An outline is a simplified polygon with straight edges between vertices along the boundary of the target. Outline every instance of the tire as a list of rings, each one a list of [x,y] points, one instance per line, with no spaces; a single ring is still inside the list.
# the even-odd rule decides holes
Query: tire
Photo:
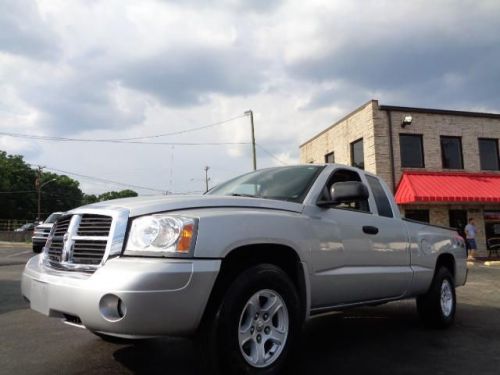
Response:
[[[41,253],[43,248],[43,246],[33,246],[33,252],[36,253]]]
[[[302,308],[296,288],[286,273],[278,267],[270,264],[262,264],[247,269],[238,276],[227,289],[212,318],[207,320],[198,340],[198,345],[204,364],[209,366],[213,373],[225,374],[268,375],[281,373],[284,368],[298,338],[302,322]]]
[[[441,266],[436,273],[429,290],[426,294],[416,298],[418,312],[425,325],[434,328],[446,328],[453,324],[455,316],[456,306],[456,296],[453,276],[447,268]]]

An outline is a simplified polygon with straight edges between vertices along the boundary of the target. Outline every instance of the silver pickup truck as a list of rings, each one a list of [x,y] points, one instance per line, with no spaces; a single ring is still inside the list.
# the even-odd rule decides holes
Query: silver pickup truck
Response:
[[[372,305],[415,297],[418,311],[426,325],[444,328],[453,322],[456,308],[455,287],[465,285],[467,272],[465,241],[453,230],[402,219],[397,206],[383,181],[374,175],[346,166],[330,164],[295,166],[265,169],[240,176],[216,187],[203,196],[171,196],[124,199],[98,203],[72,210],[59,218],[53,228],[43,252],[28,261],[22,277],[22,293],[30,302],[31,308],[48,316],[61,318],[67,323],[85,328],[105,339],[129,339],[168,335],[195,336],[202,345],[202,356],[217,373],[272,374],[282,370],[291,354],[304,322],[316,315],[362,305]]]

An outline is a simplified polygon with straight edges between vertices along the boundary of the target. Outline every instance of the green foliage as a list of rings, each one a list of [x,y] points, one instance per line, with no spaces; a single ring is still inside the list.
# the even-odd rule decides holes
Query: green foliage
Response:
[[[33,218],[36,216],[36,196],[34,182],[35,184],[36,173],[23,161],[23,157],[19,155],[8,155],[5,151],[0,151],[0,193],[0,218],[16,219]]]
[[[34,220],[37,216],[37,203],[38,197],[36,183],[38,172],[30,167],[23,159],[22,155],[8,155],[5,151],[0,151],[0,219],[25,219]],[[128,189],[120,191],[111,191],[98,195],[100,196],[83,194],[79,186],[79,182],[67,176],[48,172],[42,172],[40,180],[41,190],[41,198],[40,203],[41,219],[45,219],[50,213],[57,211],[66,211],[87,204],[113,199],[138,196],[136,192]]]
[[[47,182],[47,184],[41,190],[42,199],[41,206],[41,212],[45,212],[44,218],[52,212],[59,211],[66,211],[81,205],[83,194],[79,187],[79,182],[65,175],[59,175],[48,172],[44,172],[41,179],[42,183]]]
[[[99,197],[93,194],[87,195],[88,194],[83,194],[82,203],[82,205],[86,205],[98,202],[99,201]]]
[[[135,191],[128,189],[125,190],[106,192],[97,196],[92,194],[88,195],[84,194],[82,201],[82,204],[87,204],[114,199],[124,198],[131,197],[135,197],[139,195]]]
[[[5,151],[0,151],[0,218],[9,219],[35,219],[37,215],[37,190],[35,184],[37,177],[37,171],[33,169],[24,161],[22,156],[18,155],[8,155]],[[40,202],[41,210],[41,217],[45,218],[51,213],[55,211],[66,211],[72,208],[77,207],[81,204],[82,197],[82,193],[79,187],[79,182],[64,175],[59,175],[47,172],[42,172],[40,180],[41,187],[41,198]]]

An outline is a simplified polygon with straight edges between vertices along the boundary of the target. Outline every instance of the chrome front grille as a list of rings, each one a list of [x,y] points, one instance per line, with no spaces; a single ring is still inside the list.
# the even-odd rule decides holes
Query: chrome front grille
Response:
[[[122,245],[128,218],[128,210],[93,210],[79,209],[59,218],[55,224],[47,242],[44,257],[44,262],[47,266],[58,269],[92,272],[102,265],[109,257],[121,253]]]
[[[103,258],[106,249],[107,241],[103,240],[76,240],[73,246],[72,259],[73,263],[84,264],[99,264]]]
[[[80,236],[108,236],[111,227],[112,219],[110,216],[83,214],[78,229],[77,234]]]

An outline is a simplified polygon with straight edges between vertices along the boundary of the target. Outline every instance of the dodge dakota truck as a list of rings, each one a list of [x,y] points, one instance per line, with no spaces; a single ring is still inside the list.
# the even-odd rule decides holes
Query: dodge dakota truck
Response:
[[[462,238],[453,230],[403,219],[393,198],[384,182],[376,176],[358,169],[337,164],[315,165],[310,164],[264,169],[249,173],[221,184],[202,196],[169,196],[120,199],[88,205],[65,213],[55,223],[42,253],[28,260],[22,279],[22,292],[34,310],[72,325],[83,327],[104,339],[133,339],[160,336],[192,336],[202,343],[201,356],[216,373],[253,374],[274,374],[282,371],[298,340],[303,323],[316,315],[363,305],[374,305],[402,299],[416,298],[417,310],[426,326],[446,327],[453,323],[456,306],[455,288],[465,284],[467,275],[466,250]]]

